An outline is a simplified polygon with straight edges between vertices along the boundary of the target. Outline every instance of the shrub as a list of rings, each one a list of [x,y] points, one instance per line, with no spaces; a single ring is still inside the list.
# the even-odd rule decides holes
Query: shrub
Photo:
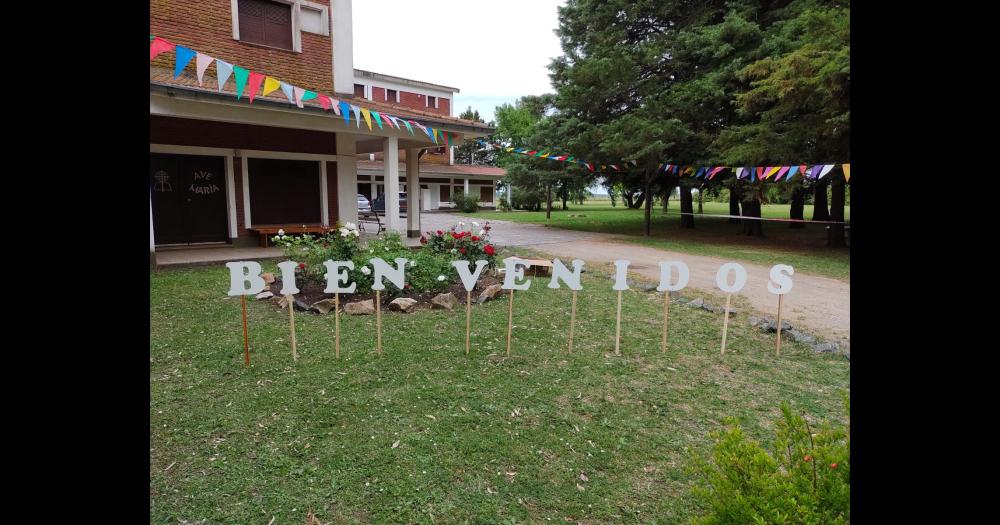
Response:
[[[282,230],[272,239],[276,246],[281,246],[287,260],[299,262],[300,266],[296,273],[296,280],[303,283],[307,281],[324,282],[325,278],[326,268],[323,263],[328,260],[352,260],[359,250],[359,239],[360,235],[356,225],[352,223],[346,223],[340,226],[338,222],[338,227],[323,235],[316,235],[304,234],[300,236],[286,235]]]
[[[693,469],[702,476],[693,493],[709,511],[694,522],[703,524],[792,523],[815,524],[850,523],[850,453],[849,428],[829,423],[814,429],[803,417],[793,414],[788,404],[782,404],[782,417],[775,424],[776,438],[772,452],[746,437],[735,420],[728,420],[726,430],[713,434],[714,446],[708,457],[695,456]],[[844,401],[849,418],[849,400]]]
[[[500,196],[497,202],[497,206],[500,211],[507,212],[511,211],[511,206],[508,201],[506,196]]]
[[[357,284],[356,293],[363,294],[371,293],[374,282],[374,272],[370,260],[377,257],[383,259],[390,265],[395,266],[395,258],[402,258],[412,259],[413,255],[412,251],[406,246],[399,232],[389,230],[368,241],[367,250],[360,250],[353,259],[355,269],[349,272],[350,279]],[[385,284],[386,288],[383,293],[392,296],[401,294],[403,290],[398,289],[391,283],[387,281]]]
[[[440,230],[425,233],[420,240],[431,253],[445,255],[452,260],[466,260],[473,264],[478,260],[486,260],[489,268],[495,268],[495,262],[496,248],[490,243],[490,235],[491,225],[487,221],[480,227],[479,223],[475,222],[468,224],[461,222],[446,231]]]
[[[464,193],[455,193],[452,197],[452,203],[453,201],[458,209],[465,213],[472,213],[478,211],[478,197],[472,194]]]
[[[522,190],[519,188],[520,191],[514,193],[511,204],[513,208],[529,211],[539,211],[542,207],[544,199],[540,192],[533,192],[526,189]]]

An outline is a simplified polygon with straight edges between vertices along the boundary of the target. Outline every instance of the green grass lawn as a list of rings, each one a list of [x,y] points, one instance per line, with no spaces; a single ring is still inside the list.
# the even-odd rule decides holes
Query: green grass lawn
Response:
[[[342,360],[334,360],[333,317],[296,313],[299,361],[291,358],[287,312],[256,300],[249,304],[252,367],[244,368],[239,299],[227,297],[228,270],[219,266],[151,271],[150,388],[150,523],[304,523],[310,509],[325,523],[681,523],[699,512],[689,492],[693,479],[686,469],[690,450],[709,444],[708,432],[720,428],[725,416],[737,417],[751,436],[769,441],[769,425],[783,400],[815,417],[846,419],[841,394],[849,389],[849,362],[840,356],[814,354],[803,345],[785,341],[781,357],[774,356],[774,336],[749,331],[744,313],[731,322],[727,355],[719,356],[721,315],[671,304],[670,352],[660,353],[662,295],[631,291],[624,293],[622,358],[606,356],[613,351],[615,298],[610,279],[587,273],[580,294],[574,353],[565,351],[571,291],[545,289],[547,279],[538,278],[515,298],[515,336],[511,358],[504,357],[507,303],[504,299],[473,307],[473,348],[464,356],[464,309],[383,316],[384,355],[375,355],[375,316],[342,316]]]
[[[622,206],[612,207],[609,200],[591,200],[582,205],[571,204],[569,210],[553,210],[551,219],[545,219],[545,212],[477,212],[475,216],[488,219],[540,224],[567,229],[628,235],[633,237],[630,242],[686,253],[742,260],[753,263],[769,265],[779,262],[792,265],[798,271],[847,280],[850,274],[850,249],[827,249],[825,225],[806,225],[804,229],[790,230],[788,223],[764,223],[764,239],[740,235],[741,225],[728,223],[726,219],[695,216],[695,229],[680,229],[679,203],[671,201],[669,213],[664,214],[661,206],[653,208],[652,237],[643,236],[644,210],[629,209]],[[775,204],[762,206],[762,216],[769,218],[788,218],[789,206]],[[728,203],[705,202],[704,214],[728,214]],[[805,218],[811,217],[813,208],[809,205],[805,207]],[[845,217],[850,220],[850,207],[845,208]]]

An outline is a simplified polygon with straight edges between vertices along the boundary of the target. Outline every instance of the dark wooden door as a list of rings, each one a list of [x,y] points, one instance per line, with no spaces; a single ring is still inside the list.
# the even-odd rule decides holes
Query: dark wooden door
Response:
[[[313,161],[248,158],[251,214],[252,225],[313,224],[321,223],[320,169],[319,162]]]
[[[154,236],[157,244],[184,244],[208,242],[226,242],[228,237],[227,223],[224,157],[165,154],[150,154],[150,187],[153,210]]]

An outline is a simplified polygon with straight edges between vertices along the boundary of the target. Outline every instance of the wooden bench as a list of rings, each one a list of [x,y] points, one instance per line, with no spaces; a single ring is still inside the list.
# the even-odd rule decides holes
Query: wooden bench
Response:
[[[369,210],[367,211],[359,211],[359,221],[358,225],[360,231],[365,231],[364,223],[369,222],[374,223],[377,227],[376,233],[380,233],[385,230],[385,226],[382,224],[378,213],[373,210]]]
[[[285,235],[318,234],[324,234],[332,230],[332,228],[318,224],[298,224],[296,225],[260,225],[249,228],[249,231],[257,232],[260,237],[260,243],[262,247],[267,247],[269,239],[278,233],[282,229]]]

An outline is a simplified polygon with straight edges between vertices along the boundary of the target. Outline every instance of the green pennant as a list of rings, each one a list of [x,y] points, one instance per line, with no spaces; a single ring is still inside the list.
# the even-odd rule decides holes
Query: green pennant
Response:
[[[303,101],[304,101],[310,100],[318,97],[317,93],[310,91],[306,90],[303,95],[302,100]]]
[[[383,129],[383,125],[382,120],[380,113],[379,113],[375,111],[370,111],[370,113],[374,118],[380,130]]]
[[[244,91],[248,79],[249,71],[245,69],[238,66],[234,66],[233,69],[236,84],[237,94],[237,98],[240,99]]]

